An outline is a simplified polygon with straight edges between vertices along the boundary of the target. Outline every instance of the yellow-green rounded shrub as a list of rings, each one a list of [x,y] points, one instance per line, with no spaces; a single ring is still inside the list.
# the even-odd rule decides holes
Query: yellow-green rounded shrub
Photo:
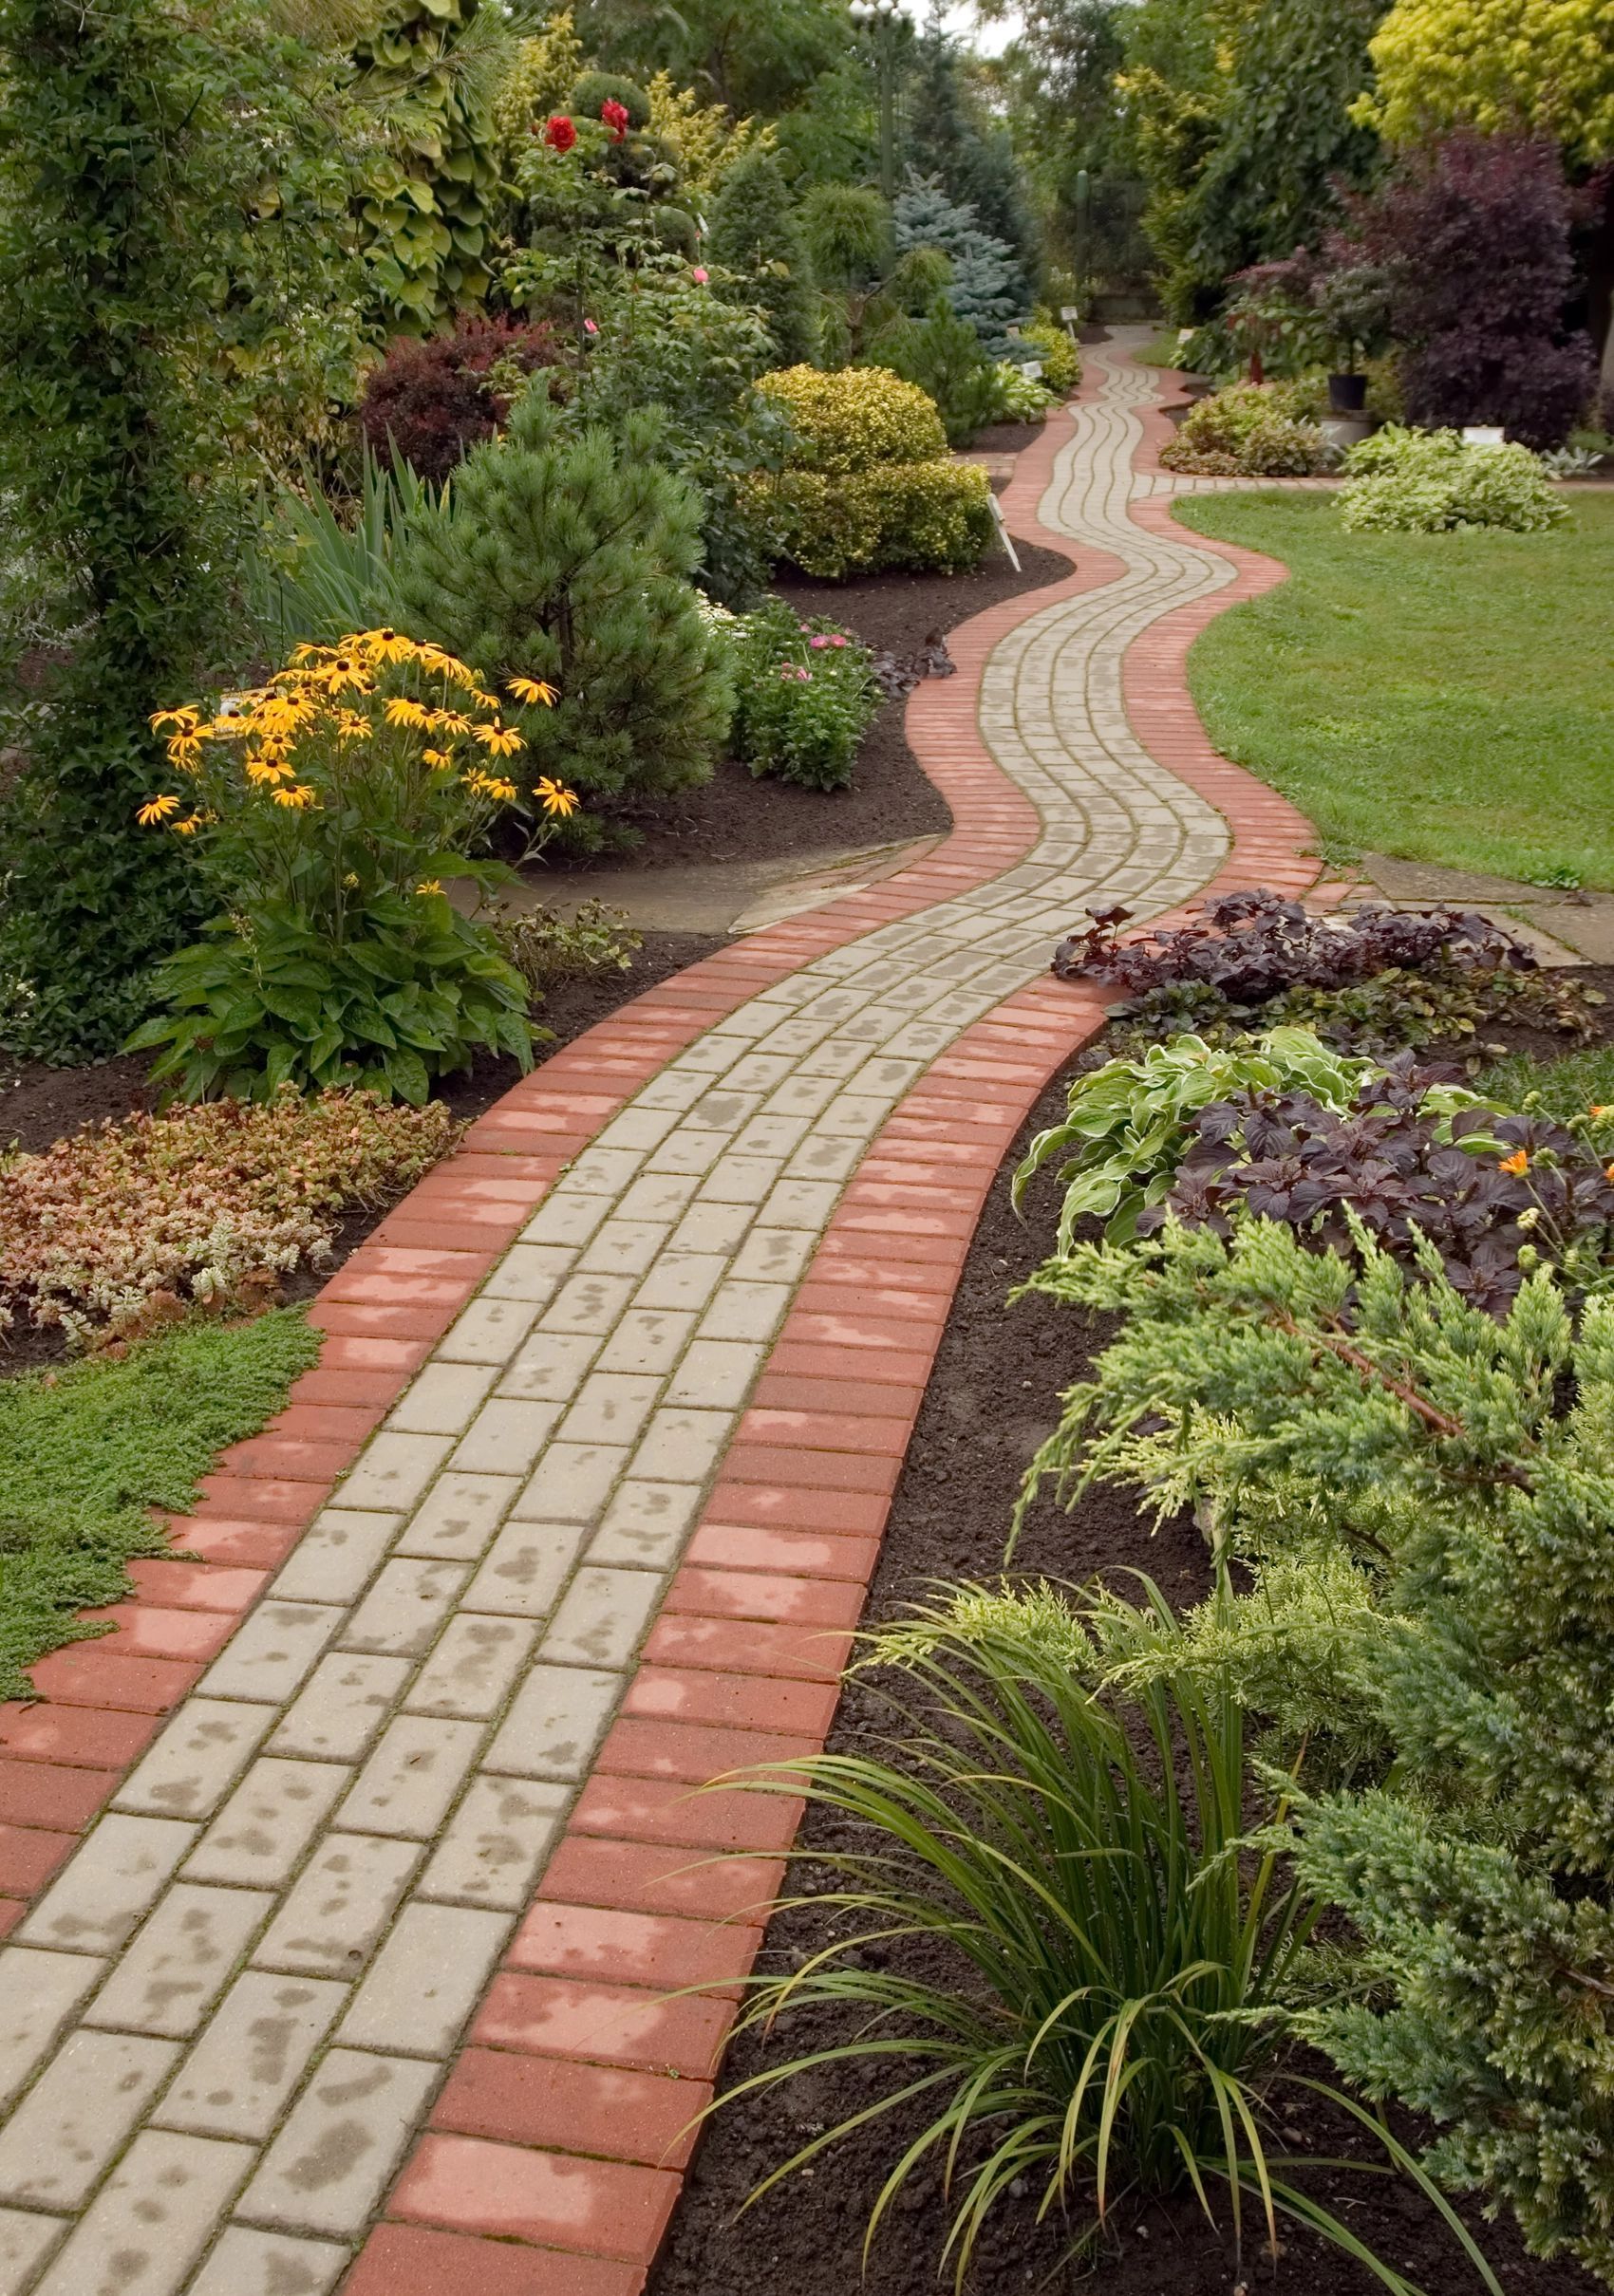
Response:
[[[922,462],[890,462],[861,473],[832,476],[815,471],[788,471],[768,489],[768,513],[780,551],[809,575],[833,580],[881,569],[959,571],[976,564],[992,537],[993,524],[989,480],[984,468],[941,456]]]
[[[847,368],[830,373],[800,365],[764,375],[758,385],[786,410],[796,439],[789,461],[792,470],[844,476],[864,473],[886,464],[917,464],[947,456],[948,444],[939,409],[926,392],[883,368]]]

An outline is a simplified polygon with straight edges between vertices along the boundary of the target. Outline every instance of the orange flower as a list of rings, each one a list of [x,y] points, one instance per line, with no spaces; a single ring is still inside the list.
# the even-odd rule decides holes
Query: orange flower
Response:
[[[1530,1160],[1525,1150],[1521,1148],[1512,1155],[1500,1161],[1497,1169],[1515,1176],[1524,1174],[1530,1167]]]

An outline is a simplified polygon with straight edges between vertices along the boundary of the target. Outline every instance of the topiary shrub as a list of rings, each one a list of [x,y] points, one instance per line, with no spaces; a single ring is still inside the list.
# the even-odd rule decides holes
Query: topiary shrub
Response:
[[[989,480],[984,468],[951,459],[939,410],[922,390],[881,368],[845,369],[831,375],[801,367],[762,378],[759,387],[786,411],[796,437],[786,468],[777,478],[757,481],[781,552],[809,573],[828,580],[880,568],[958,571],[977,562],[994,532]]]
[[[626,128],[640,134],[650,126],[652,111],[651,99],[646,87],[624,76],[591,69],[581,74],[572,89],[568,109],[579,118],[604,119],[607,105],[616,105],[627,114]]]
[[[733,702],[721,644],[702,620],[690,577],[700,560],[702,505],[697,492],[656,460],[660,428],[651,417],[629,417],[613,435],[592,424],[572,429],[536,390],[515,406],[505,436],[475,448],[458,472],[446,501],[422,513],[396,559],[395,578],[401,614],[491,680],[534,679],[557,689],[555,707],[528,709],[519,721],[534,776],[554,776],[595,797],[663,793],[706,780],[729,721]]]
[[[791,466],[829,474],[862,473],[887,463],[914,463],[946,455],[946,431],[936,405],[924,390],[881,368],[849,368],[828,373],[800,365],[761,377],[759,386],[784,408],[796,436]]]
[[[1341,520],[1348,529],[1436,532],[1469,527],[1491,527],[1517,532],[1542,532],[1567,519],[1568,512],[1538,457],[1520,444],[1474,445],[1452,430],[1426,433],[1391,425],[1350,451],[1344,465],[1349,482],[1340,493]]]
[[[1316,417],[1321,411],[1319,387],[1306,383],[1256,384],[1240,382],[1197,402],[1159,457],[1164,468],[1187,474],[1220,476],[1309,476],[1324,467],[1328,451]]]
[[[423,340],[399,337],[367,379],[360,410],[360,427],[377,460],[388,469],[399,457],[422,477],[440,484],[473,446],[491,437],[506,419],[512,395],[523,378],[555,362],[558,352],[548,326],[467,316],[451,333]]]
[[[733,276],[721,289],[731,299],[760,308],[780,361],[787,364],[811,359],[816,348],[818,298],[806,239],[778,159],[767,149],[753,147],[726,175],[713,210],[708,247],[712,266]]]

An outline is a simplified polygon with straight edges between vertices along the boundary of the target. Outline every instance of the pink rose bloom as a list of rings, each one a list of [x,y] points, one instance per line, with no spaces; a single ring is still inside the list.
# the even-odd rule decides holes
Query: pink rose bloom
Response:
[[[584,321],[585,331],[591,336],[596,336],[599,331],[597,323],[590,317]]]
[[[848,643],[847,639],[844,635],[836,634],[830,639],[829,643],[835,649],[844,649]]]
[[[797,674],[799,682],[812,682],[812,674],[807,668],[800,668]]]
[[[703,286],[709,283],[710,272],[704,268],[697,266],[692,272],[692,277],[695,283]]]
[[[810,644],[813,650],[824,650],[830,642],[824,635],[816,635],[811,638]]]

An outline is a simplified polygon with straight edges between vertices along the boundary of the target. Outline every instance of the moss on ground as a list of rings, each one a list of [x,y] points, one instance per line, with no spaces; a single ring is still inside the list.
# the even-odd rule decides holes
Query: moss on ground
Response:
[[[81,1610],[122,1600],[131,1593],[127,1561],[176,1551],[148,1510],[188,1513],[221,1447],[257,1432],[284,1405],[292,1380],[318,1358],[319,1339],[299,1312],[283,1309],[242,1324],[191,1323],[139,1343],[121,1361],[91,1357],[58,1371],[0,1381],[0,1698],[29,1695],[26,1668],[51,1649],[103,1631],[78,1618]]]

